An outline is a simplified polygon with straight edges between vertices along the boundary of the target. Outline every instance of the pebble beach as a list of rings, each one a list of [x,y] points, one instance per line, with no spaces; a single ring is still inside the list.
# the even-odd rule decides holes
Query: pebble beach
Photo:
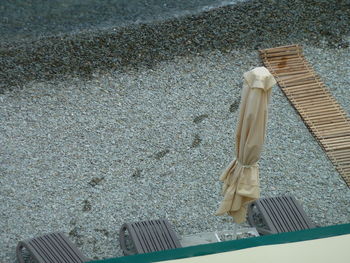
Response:
[[[220,174],[234,157],[234,135],[238,112],[243,73],[262,65],[257,49],[293,44],[302,44],[306,58],[314,68],[346,113],[350,116],[350,1],[275,1],[259,0],[254,1],[232,1],[227,5],[160,19],[117,27],[107,26],[14,41],[9,38],[1,43],[0,76],[0,240],[0,263],[15,262],[15,248],[18,241],[51,232],[62,231],[92,260],[123,256],[118,241],[119,228],[123,223],[149,219],[167,218],[180,236],[208,232],[233,229],[231,217],[214,215],[222,198]],[[260,162],[261,196],[294,195],[317,226],[350,223],[350,190],[278,86],[274,86],[270,105],[267,135]]]

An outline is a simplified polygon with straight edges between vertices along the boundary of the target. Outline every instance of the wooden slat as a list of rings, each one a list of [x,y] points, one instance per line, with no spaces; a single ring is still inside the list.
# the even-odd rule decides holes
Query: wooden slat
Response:
[[[345,156],[348,156],[350,153],[350,149],[346,150],[340,151],[329,152],[329,155],[334,158],[341,158]]]
[[[319,114],[318,110],[319,111],[322,113],[327,113],[331,112],[335,110],[341,112],[345,117],[345,114],[343,110],[342,109],[338,109],[334,107],[330,106],[322,107],[316,107],[312,108],[300,107],[299,105],[298,110],[299,112],[303,114],[312,116],[316,113],[317,114]]]
[[[323,83],[314,83],[312,84],[291,85],[283,90],[285,91],[289,91],[288,90],[295,91],[302,90],[300,89],[306,88],[307,91],[309,87],[310,88],[315,87],[315,88],[320,87],[320,85]]]
[[[307,114],[311,115],[315,112],[317,113],[322,112],[320,113],[327,112],[331,112],[331,110],[336,109],[343,113],[345,112],[341,109],[338,109],[332,105],[333,106],[327,107],[321,107],[323,106],[316,108],[306,108],[306,107],[299,109],[299,111],[304,112]]]
[[[328,129],[335,130],[337,126],[338,127],[347,128],[350,126],[348,124],[342,121],[341,122],[335,123],[325,124],[319,125],[318,129],[320,130],[324,129]]]
[[[291,76],[293,77],[287,77],[287,76],[280,79],[285,83],[291,83],[300,82],[304,83],[306,81],[314,82],[314,75],[312,74],[298,74],[297,76],[293,75]]]
[[[329,142],[332,141],[346,140],[350,140],[350,133],[340,136],[336,136],[325,139],[321,139]]]
[[[299,90],[292,92],[287,92],[285,93],[292,97],[295,98],[302,98],[319,95],[323,95],[327,96],[327,95],[326,91],[315,87],[314,89],[308,90]]]
[[[299,55],[292,55],[286,54],[286,55],[274,57],[265,57],[267,58],[272,62],[278,62],[282,63],[286,60],[293,62],[294,61],[298,61],[299,57]]]
[[[274,76],[282,90],[293,106],[298,112],[310,131],[318,141],[348,186],[350,187],[350,121],[345,112],[338,103],[332,96],[329,90],[304,57],[302,53],[302,48],[298,45],[289,45],[269,49],[259,50],[260,56],[265,66]]]
[[[332,100],[328,98],[319,99],[315,98],[317,99],[312,99],[306,100],[300,101],[302,100],[295,101],[296,106],[301,105],[299,106],[304,106],[309,104],[312,105],[321,105],[321,103],[330,103],[334,102]],[[290,101],[292,101],[296,99],[290,98],[289,97]]]
[[[312,78],[302,79],[301,80],[297,80],[293,82],[284,81],[283,79],[278,78],[283,85],[286,86],[290,86],[299,84],[303,83],[301,84],[313,84],[315,83],[317,79]]]
[[[309,116],[305,117],[305,120],[315,122],[321,123],[322,122],[328,122],[340,119],[342,120],[345,117],[339,113],[333,113],[328,115],[322,114],[315,116]]]
[[[305,73],[305,69],[300,67],[287,67],[289,68],[284,67],[283,69],[276,69],[275,72],[279,74],[280,77],[287,76],[303,74]]]
[[[334,132],[329,133],[328,131],[326,134],[323,132],[317,132],[317,135],[318,137],[323,139],[330,138],[337,136],[342,136],[347,134],[348,132],[349,131],[344,129],[342,132],[342,130]]]
[[[326,94],[326,91],[322,89],[319,88],[321,87],[314,86],[316,87],[311,87],[311,88],[306,90],[300,89],[299,89],[292,91],[286,91],[285,93],[289,96],[293,96],[294,98],[301,97],[306,97],[312,95],[317,95]]]

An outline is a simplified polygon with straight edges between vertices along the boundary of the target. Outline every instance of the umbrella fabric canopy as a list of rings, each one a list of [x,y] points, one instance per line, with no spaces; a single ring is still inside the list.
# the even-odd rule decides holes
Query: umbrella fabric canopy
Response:
[[[259,198],[260,194],[259,185],[259,173],[258,164],[265,136],[268,111],[268,106],[271,94],[271,88],[276,82],[274,78],[268,70],[264,67],[259,67],[244,73],[244,82],[241,97],[240,111],[239,118],[236,130],[236,159],[232,161],[221,176],[220,180],[224,182],[223,189],[224,199],[216,213],[218,215],[228,214],[234,218],[235,222],[240,223],[245,221],[247,204]]]

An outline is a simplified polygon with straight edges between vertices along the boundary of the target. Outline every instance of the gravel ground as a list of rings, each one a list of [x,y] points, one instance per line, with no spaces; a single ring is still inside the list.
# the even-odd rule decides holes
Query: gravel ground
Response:
[[[16,79],[4,78],[5,85],[0,96],[0,181],[0,262],[13,262],[16,243],[20,240],[53,231],[64,231],[89,258],[108,258],[122,255],[117,239],[119,227],[125,222],[162,217],[168,218],[180,235],[217,230],[233,229],[230,217],[217,217],[213,215],[222,199],[220,192],[222,184],[218,180],[220,173],[234,156],[234,133],[243,73],[261,64],[251,36],[243,31],[237,43],[225,44],[221,38],[216,49],[204,34],[202,39],[203,47],[189,43],[188,53],[181,40],[178,47],[173,43],[162,47],[149,45],[140,60],[116,65],[108,70],[102,66],[103,52],[98,54],[96,64],[88,70],[89,74],[77,74],[68,63],[50,79],[43,74],[51,67],[55,71],[51,59],[44,64],[37,43],[13,47],[3,46],[8,55],[17,50],[29,61],[30,55],[37,54],[27,69],[18,55],[12,62],[19,62],[12,71],[25,79],[20,82]],[[262,196],[293,194],[303,205],[307,213],[317,225],[322,226],[350,222],[350,191],[278,87],[274,87],[271,104],[266,144],[260,163]],[[266,29],[259,46],[266,47],[295,42],[303,44],[306,56],[349,115],[350,109],[349,77],[350,69],[349,35],[342,21],[336,23],[335,36],[301,32],[286,38],[283,32],[274,36],[275,31]],[[185,22],[200,20],[218,26],[224,13],[228,16],[240,11],[241,5],[214,10],[205,14],[156,25],[166,27],[173,23],[183,26]],[[326,14],[315,27],[322,29],[329,29],[328,10],[324,10]],[[267,4],[267,1],[250,1],[247,8]],[[40,46],[45,50],[53,45],[49,40]],[[226,38],[234,38],[237,33],[234,29]],[[83,35],[74,37],[85,41],[72,44],[86,43]],[[251,16],[252,25],[261,18]],[[346,13],[350,10],[344,5],[340,12]],[[11,56],[5,56],[2,61],[11,61]],[[59,56],[59,52],[53,49],[52,56]],[[287,7],[292,1],[280,1]],[[201,38],[195,30],[192,35]],[[149,64],[152,54],[155,61]],[[154,24],[144,25],[152,29]],[[86,59],[93,59],[88,53]]]

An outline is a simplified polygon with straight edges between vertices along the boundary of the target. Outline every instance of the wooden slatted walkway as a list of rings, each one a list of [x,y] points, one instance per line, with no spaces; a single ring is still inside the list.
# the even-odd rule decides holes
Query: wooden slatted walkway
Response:
[[[319,76],[315,72],[310,64],[307,62],[302,53],[302,48],[298,45],[292,45],[260,50],[259,52],[265,66],[273,75],[284,93],[298,112],[310,131],[315,137],[347,184],[350,188],[350,121],[346,114],[338,103],[332,96],[325,84],[321,81]]]

